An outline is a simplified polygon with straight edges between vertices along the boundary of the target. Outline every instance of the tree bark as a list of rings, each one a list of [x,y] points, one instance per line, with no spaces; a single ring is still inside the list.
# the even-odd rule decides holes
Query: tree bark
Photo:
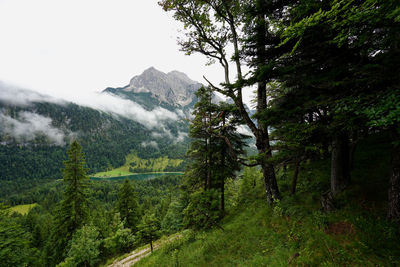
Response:
[[[205,165],[207,169],[204,173],[204,190],[207,190],[208,174],[209,165],[208,164],[208,139],[209,138],[205,137],[205,151],[206,149],[205,158]]]
[[[294,195],[296,191],[297,181],[299,171],[300,161],[301,160],[297,160],[295,164],[295,168],[293,176],[291,191],[291,195]]]
[[[339,132],[333,136],[332,142],[331,163],[331,191],[333,196],[343,191],[347,186],[350,182],[349,159],[349,149],[348,142],[349,142],[347,133],[343,132]]]
[[[276,179],[274,167],[273,165],[267,162],[267,159],[271,157],[272,155],[269,145],[269,139],[268,137],[263,140],[262,144],[259,144],[257,139],[256,147],[257,146],[259,154],[265,155],[263,157],[263,158],[260,163],[262,170],[263,174],[263,178],[268,202],[270,205],[273,204],[274,200],[280,199],[280,194]]]
[[[391,172],[389,181],[388,202],[388,212],[387,216],[389,220],[398,222],[400,219],[400,146],[398,143],[400,139],[398,133],[396,133],[396,130],[393,130],[393,137],[394,135],[392,146]]]
[[[280,199],[280,194],[276,179],[274,166],[266,161],[273,156],[270,147],[270,143],[268,130],[268,126],[262,119],[258,118],[257,121],[257,134],[255,134],[256,140],[256,144],[258,151],[263,157],[261,160],[261,166],[263,173],[265,187],[267,196],[267,200],[270,205],[277,199]],[[266,34],[267,30],[265,17],[263,12],[260,12],[257,16],[257,22],[256,30],[257,28],[256,39],[256,51],[257,57],[256,62],[258,71],[267,61],[266,44],[267,46]],[[259,114],[267,108],[267,97],[266,80],[261,79],[257,84],[257,113]]]
[[[223,175],[221,175],[220,180],[220,206],[221,216],[225,215],[224,214],[225,208],[224,188],[225,184],[225,172],[222,172]],[[225,143],[222,148],[222,153],[221,158],[222,156],[221,162],[222,160],[222,166],[225,166],[226,158],[226,148]],[[225,113],[223,113],[222,116],[222,134],[225,135],[225,122],[226,118],[225,117]]]

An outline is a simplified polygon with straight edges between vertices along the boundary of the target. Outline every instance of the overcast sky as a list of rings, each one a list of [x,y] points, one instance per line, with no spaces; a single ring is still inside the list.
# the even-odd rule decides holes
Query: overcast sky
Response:
[[[64,98],[77,97],[84,92],[100,91],[108,87],[116,87],[125,86],[133,76],[141,74],[143,70],[151,66],[165,72],[176,70],[184,72],[192,79],[204,83],[201,75],[205,75],[214,82],[219,83],[223,74],[219,66],[205,66],[206,59],[200,55],[185,56],[176,43],[180,25],[157,5],[157,0],[0,0],[0,80],[8,83]]]

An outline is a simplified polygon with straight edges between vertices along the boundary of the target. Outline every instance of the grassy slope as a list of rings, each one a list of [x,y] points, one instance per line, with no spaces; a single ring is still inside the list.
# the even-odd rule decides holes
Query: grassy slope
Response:
[[[13,213],[13,212],[18,213],[24,215],[26,215],[29,211],[31,209],[38,205],[37,203],[32,203],[34,204],[17,205],[17,206],[10,207],[10,212]]]
[[[100,172],[93,175],[93,176],[98,177],[110,177],[130,175],[137,172],[135,171],[140,169],[140,173],[145,172],[161,172],[165,170],[168,166],[174,167],[178,166],[184,161],[180,159],[169,159],[167,156],[159,158],[153,159],[142,159],[138,157],[135,153],[131,153],[126,156],[125,163],[124,165],[118,168],[105,172]],[[129,171],[131,167],[134,171],[134,172]]]
[[[284,198],[272,208],[268,207],[263,197],[262,182],[258,180],[253,192],[245,192],[248,196],[248,202],[239,202],[235,207],[230,207],[230,213],[222,222],[225,231],[214,229],[203,232],[186,231],[182,239],[166,246],[138,263],[138,266],[395,266],[400,264],[399,227],[386,222],[385,218],[387,183],[387,174],[389,159],[388,147],[379,140],[374,140],[374,145],[361,144],[356,155],[357,159],[355,169],[352,173],[353,182],[345,194],[339,197],[337,205],[342,209],[329,214],[321,213],[319,201],[321,192],[328,189],[329,161],[322,161],[305,165],[301,171],[297,195],[291,197],[287,195],[291,179],[280,179],[280,185]]]

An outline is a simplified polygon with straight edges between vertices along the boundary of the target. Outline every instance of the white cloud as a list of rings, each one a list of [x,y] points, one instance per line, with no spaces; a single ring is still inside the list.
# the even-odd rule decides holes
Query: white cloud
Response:
[[[104,111],[108,113],[112,113],[120,115],[137,122],[149,129],[157,128],[161,129],[164,128],[163,122],[168,121],[175,121],[179,119],[178,115],[174,112],[158,107],[150,111],[147,110],[137,103],[130,100],[124,99],[112,94],[104,93],[87,93],[84,95],[82,95],[72,101],[77,104],[85,106]]]
[[[63,131],[52,126],[52,122],[51,118],[45,117],[34,113],[28,112],[19,112],[19,120],[12,118],[9,116],[0,113],[0,122],[2,126],[1,131],[12,136],[19,141],[29,141],[34,139],[38,135],[42,135],[47,136],[49,140],[53,143],[57,145],[63,145],[66,143],[64,141],[66,137],[70,137],[74,134],[70,133],[66,136]]]
[[[176,40],[181,24],[173,19],[172,14],[165,12],[157,5],[158,0],[143,0],[139,1],[129,0],[57,0],[0,0],[0,31],[1,35],[0,50],[0,79],[26,87],[33,88],[45,93],[64,94],[79,94],[83,91],[98,91],[110,86],[115,87],[123,86],[134,76],[151,66],[166,72],[174,70],[183,70],[195,80],[202,82],[204,74],[216,84],[224,79],[223,69],[219,65],[206,66],[206,58],[200,55],[187,56],[179,50]]]
[[[178,135],[175,140],[176,143],[181,142],[183,142],[185,139],[186,138],[188,137],[188,133],[184,132],[178,131]]]
[[[65,101],[58,99],[32,91],[24,89],[14,86],[6,84],[0,81],[0,100],[6,103],[15,105],[20,106],[27,106],[34,102],[41,102],[41,101],[60,104],[65,104]]]
[[[150,141],[148,142],[142,142],[141,145],[143,147],[153,147],[157,149],[158,149],[158,144],[154,141]]]
[[[179,115],[177,113],[158,107],[151,111],[146,110],[140,105],[130,100],[124,99],[112,94],[104,93],[94,93],[83,92],[78,95],[65,96],[66,100],[59,99],[32,91],[13,86],[0,82],[0,102],[3,102],[20,106],[27,106],[34,102],[47,102],[59,104],[65,104],[69,101],[84,106],[103,111],[108,113],[120,115],[137,122],[149,129],[159,129],[167,131],[164,125],[164,121],[175,121],[179,119]]]
[[[248,127],[249,126],[243,125],[239,125],[237,128],[237,132],[241,134],[246,135],[253,137],[254,137],[253,133],[252,133]]]
[[[154,138],[167,138],[171,140],[173,140],[173,144],[178,144],[176,143],[182,142],[188,137],[188,133],[179,131],[178,132],[177,136],[174,136],[171,131],[165,128],[161,128],[160,131],[162,132],[152,132],[151,135]]]

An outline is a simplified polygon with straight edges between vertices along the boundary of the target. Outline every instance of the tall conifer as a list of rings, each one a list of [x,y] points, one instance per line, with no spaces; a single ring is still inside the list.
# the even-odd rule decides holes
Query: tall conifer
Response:
[[[137,225],[140,220],[140,215],[139,206],[137,200],[136,194],[132,185],[130,181],[127,178],[119,190],[119,197],[117,205],[118,211],[119,211],[121,220],[124,221],[125,227],[130,228],[134,233],[137,229]]]
[[[68,244],[75,232],[84,225],[88,217],[88,204],[89,204],[87,191],[88,177],[86,174],[87,170],[85,166],[85,161],[81,146],[77,141],[74,141],[67,152],[69,158],[64,162],[63,179],[65,187],[62,200],[57,208],[55,218],[55,226],[52,235],[52,247],[48,249],[52,255],[50,258],[50,263],[54,264],[59,262],[65,258],[65,254],[68,250]]]

